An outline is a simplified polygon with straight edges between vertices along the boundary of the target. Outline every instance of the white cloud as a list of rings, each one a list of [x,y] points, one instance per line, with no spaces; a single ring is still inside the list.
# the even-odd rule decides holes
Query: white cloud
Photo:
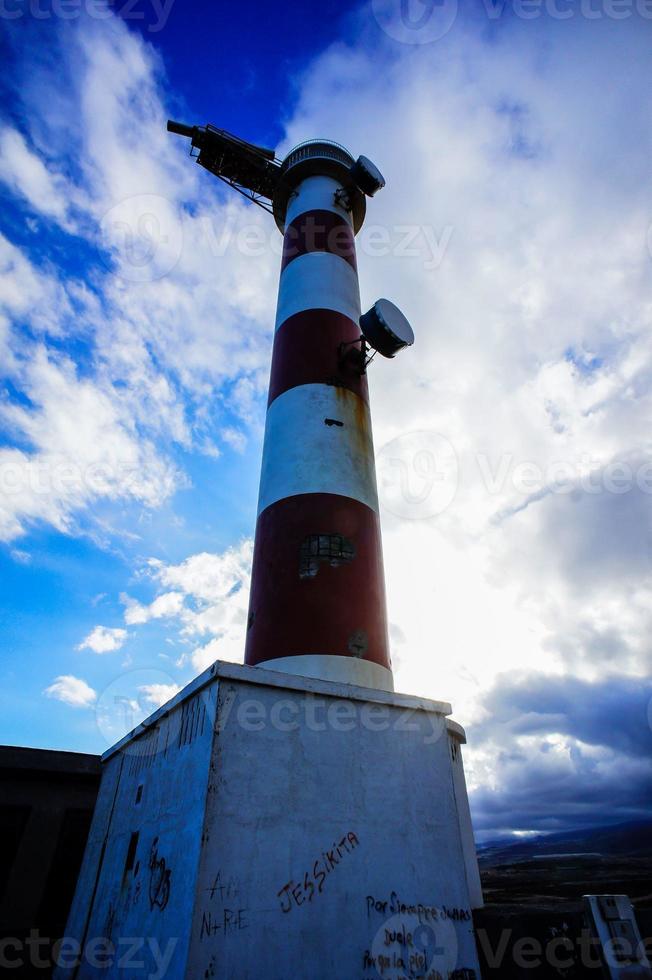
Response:
[[[31,563],[32,558],[31,554],[20,549],[13,548],[10,552],[11,557],[17,562],[21,564],[27,565]]]
[[[261,424],[253,409],[264,390],[269,330],[269,295],[274,293],[278,257],[270,248],[248,257],[236,238],[243,224],[273,232],[265,214],[224,193],[218,183],[203,179],[188,162],[186,148],[166,132],[159,62],[154,50],[116,18],[101,23],[83,17],[53,37],[59,63],[34,65],[20,92],[30,124],[29,140],[8,127],[0,132],[0,177],[44,216],[63,220],[65,203],[74,205],[74,231],[105,253],[105,268],[84,270],[84,282],[67,278],[63,269],[31,263],[25,251],[0,238],[0,371],[23,397],[0,404],[1,420],[13,445],[1,451],[0,474],[9,473],[0,485],[0,541],[17,538],[38,521],[69,533],[96,519],[99,506],[132,501],[146,508],[157,508],[187,481],[167,455],[171,444],[217,457],[219,435],[239,449],[244,438],[231,423],[234,412],[254,427]],[[54,338],[78,341],[85,350],[83,373],[53,346]],[[30,343],[23,329],[26,324],[38,340]],[[55,77],[66,76],[67,86],[54,85]],[[58,172],[74,174],[65,186]],[[66,470],[65,489],[61,489],[61,470]],[[220,385],[229,385],[220,401]]]
[[[149,564],[151,572],[163,585],[180,588],[188,598],[181,615],[182,633],[185,637],[210,636],[215,638],[208,651],[204,648],[197,649],[192,656],[194,664],[205,663],[209,657],[242,662],[244,655],[245,633],[253,543],[249,538],[219,554],[201,553],[191,556],[179,565],[171,566],[152,559]]]
[[[125,594],[121,597],[125,607],[125,622],[129,625],[142,625],[152,620],[169,618],[179,616],[183,608],[184,599],[182,594],[178,592],[169,592],[158,596],[150,605],[144,605]]]
[[[11,322],[21,323],[27,320],[38,334],[61,336],[74,311],[66,290],[52,272],[37,269],[21,250],[0,233],[0,315],[6,326],[6,341],[8,360],[2,364],[3,371],[17,370],[17,359],[11,347],[11,341],[16,339],[10,328]]]
[[[153,683],[155,684],[143,685],[138,687],[138,691],[144,701],[149,704],[157,708],[168,702],[177,694],[180,689],[179,685],[171,684]]]
[[[189,662],[197,673],[218,659],[233,662],[243,662],[250,575],[253,544],[249,538],[219,554],[204,552],[192,555],[178,565],[167,564],[158,559],[150,559],[146,567],[149,577],[157,586],[169,591],[162,591],[150,604],[144,604],[124,594],[121,598],[125,606],[125,622],[130,625],[142,625],[154,619],[166,619],[168,628],[173,628],[184,643],[196,642],[198,637],[208,637],[207,641],[177,658],[177,666],[182,667]]]
[[[30,150],[22,134],[10,127],[6,126],[0,129],[0,180],[4,181],[12,190],[24,196],[31,206],[37,211],[57,219],[63,219],[66,212],[66,199],[62,179],[47,168],[40,157]]]
[[[79,645],[76,649],[81,650],[88,649],[97,654],[103,654],[113,652],[119,650],[124,644],[128,635],[126,630],[119,628],[111,628],[98,625],[91,631]]]
[[[245,451],[247,442],[246,436],[241,430],[235,429],[232,427],[227,427],[222,429],[220,434],[223,440],[233,449],[238,453],[242,453]]]
[[[202,646],[195,648],[190,655],[190,661],[195,671],[199,673],[209,667],[217,660],[242,664],[244,656],[244,635],[242,630],[236,629],[223,631],[220,636],[211,640]]]
[[[92,706],[97,698],[97,694],[84,680],[71,675],[59,675],[43,693],[49,698],[55,699],[74,707],[84,708]]]
[[[214,384],[243,375],[253,375],[255,386],[262,391],[267,373],[266,357],[270,327],[269,296],[274,294],[278,257],[269,247],[249,256],[237,239],[244,225],[262,232],[264,240],[276,234],[264,213],[229,194],[216,181],[189,165],[186,143],[166,132],[166,110],[160,85],[160,64],[154,50],[116,19],[110,32],[97,23],[80,23],[75,53],[67,55],[75,66],[75,107],[80,117],[81,161],[87,183],[90,213],[100,223],[101,243],[110,249],[115,274],[104,282],[105,299],[121,311],[135,338],[127,340],[115,322],[107,322],[97,336],[103,355],[113,364],[121,355],[124,343],[144,342],[171,374],[180,379],[188,397],[201,403]]]
[[[34,346],[29,360],[17,367],[14,377],[30,400],[29,405],[12,402],[0,403],[0,424],[17,440],[30,449],[0,448],[0,539],[9,540],[20,535],[30,523],[44,520],[65,533],[73,529],[76,513],[98,500],[132,499],[147,507],[157,507],[184,481],[174,466],[159,454],[153,442],[138,431],[129,408],[111,386],[81,377],[73,363],[63,356],[50,356],[44,346]]]
[[[214,603],[222,601],[245,582],[250,568],[252,553],[252,543],[246,539],[237,546],[228,548],[221,554],[203,552],[193,555],[178,565],[168,565],[156,559],[151,559],[149,565],[152,575],[165,586],[178,588],[185,594],[203,602]]]

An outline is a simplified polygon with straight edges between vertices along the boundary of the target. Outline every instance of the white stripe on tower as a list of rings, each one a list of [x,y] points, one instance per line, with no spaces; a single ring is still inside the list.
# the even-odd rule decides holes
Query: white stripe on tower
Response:
[[[350,213],[335,203],[335,195],[339,186],[338,182],[327,176],[314,176],[306,178],[301,184],[299,190],[291,199],[288,205],[285,221],[286,228],[290,226],[294,220],[304,214],[312,211],[327,210],[338,216],[344,222],[351,226],[351,218]]]
[[[368,420],[368,409],[357,395],[348,390],[322,384],[307,384],[291,388],[274,400],[268,409],[259,498],[258,513],[277,501],[295,495],[314,493],[336,494],[359,501],[377,513],[378,509],[372,438]]]
[[[371,426],[366,378],[341,360],[340,347],[359,338],[360,303],[352,226],[348,213],[334,202],[339,183],[328,176],[311,176],[300,183],[288,205],[261,476],[245,662],[290,672],[393,690],[388,650],[383,569]]]
[[[328,309],[341,313],[357,323],[360,316],[359,286],[357,272],[338,255],[325,252],[312,252],[297,257],[283,270],[280,281],[276,321],[276,331],[292,316],[305,310]]]

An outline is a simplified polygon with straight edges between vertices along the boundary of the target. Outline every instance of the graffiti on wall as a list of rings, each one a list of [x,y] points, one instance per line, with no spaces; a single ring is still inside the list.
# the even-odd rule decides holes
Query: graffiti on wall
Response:
[[[213,907],[203,908],[200,932],[200,940],[220,934],[224,936],[247,929],[249,925],[248,917],[249,909],[245,907],[233,907],[240,904],[240,885],[234,876],[223,876],[222,871],[218,869],[209,887],[204,890],[208,893],[208,905]]]
[[[356,834],[352,830],[342,837],[339,842],[333,844],[332,849],[324,851],[320,857],[313,862],[311,871],[305,871],[296,883],[292,878],[277,893],[283,913],[288,913],[293,909],[313,900],[314,896],[321,893],[327,877],[334,871],[346,854],[351,853],[359,844],[359,840]]]
[[[365,900],[367,917],[374,922],[375,932],[370,948],[364,950],[362,968],[366,979],[381,977],[385,980],[403,980],[407,977],[417,977],[421,980],[476,980],[475,970],[457,966],[461,950],[458,929],[465,930],[472,926],[472,917],[469,909],[436,904],[429,902],[404,902],[394,890],[387,899],[368,894]]]
[[[169,901],[171,884],[171,870],[167,868],[165,859],[158,856],[158,837],[156,837],[152,844],[149,861],[150,878],[149,883],[149,896],[151,908],[157,907],[161,910],[165,909]]]

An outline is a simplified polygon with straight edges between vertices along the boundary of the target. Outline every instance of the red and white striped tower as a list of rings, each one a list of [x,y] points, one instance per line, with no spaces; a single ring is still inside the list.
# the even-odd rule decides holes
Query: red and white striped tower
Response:
[[[388,644],[380,531],[366,374],[368,347],[389,358],[414,341],[412,329],[401,312],[384,298],[361,317],[354,239],[364,220],[367,199],[385,185],[382,175],[365,156],[355,160],[342,146],[318,139],[298,145],[281,163],[272,151],[211,126],[190,126],[169,119],[167,130],[188,139],[197,162],[255,203],[273,213],[284,240],[256,530],[245,660],[248,665],[265,665],[282,671],[393,690]]]
[[[295,149],[283,162],[278,189],[274,196],[274,213],[284,240],[258,506],[245,660],[250,665],[388,690],[393,688],[388,642],[382,552],[367,380],[360,345],[360,302],[354,238],[365,217],[365,194],[350,179],[358,164],[341,146],[314,140]]]

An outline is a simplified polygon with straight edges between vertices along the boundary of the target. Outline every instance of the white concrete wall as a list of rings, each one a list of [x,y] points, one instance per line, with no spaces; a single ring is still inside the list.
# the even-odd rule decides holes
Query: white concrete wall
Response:
[[[464,731],[458,724],[449,719],[447,724],[452,764],[453,785],[463,850],[466,875],[471,908],[481,908],[484,903],[474,835],[463,764],[462,745],[467,743]]]
[[[159,963],[169,960],[164,975],[171,978],[184,976],[211,760],[217,687],[213,683],[177,701],[170,713],[160,712],[149,729],[141,725],[137,738],[124,740],[120,749],[106,759],[98,804],[66,935],[97,944],[84,959],[78,971],[61,969],[55,977],[160,977]],[[124,871],[129,844],[133,833],[139,833],[132,871]],[[141,801],[137,802],[138,788],[142,786]]]
[[[219,703],[214,734],[207,727],[186,747],[157,752],[143,776],[130,772],[129,754],[143,737],[124,742],[108,760],[100,810],[69,932],[80,936],[81,908],[93,900],[87,937],[110,934],[114,942],[127,935],[143,938],[143,969],[95,968],[83,961],[76,977],[150,976],[282,980],[292,977],[328,978],[479,977],[471,920],[471,906],[446,716],[450,705],[252,668],[218,664],[212,676],[198,679],[188,696]],[[94,901],[91,884],[97,852],[118,767],[117,793]],[[129,836],[140,829],[140,868],[125,881],[123,871]],[[169,714],[158,712],[150,725],[164,743],[184,702],[182,695]],[[168,888],[152,906],[150,891],[161,858],[170,874]],[[161,959],[169,939],[177,940],[169,970],[155,973],[156,941]],[[136,818],[133,801],[140,778],[144,785],[142,809]],[[149,867],[152,843],[158,836],[155,865]]]

